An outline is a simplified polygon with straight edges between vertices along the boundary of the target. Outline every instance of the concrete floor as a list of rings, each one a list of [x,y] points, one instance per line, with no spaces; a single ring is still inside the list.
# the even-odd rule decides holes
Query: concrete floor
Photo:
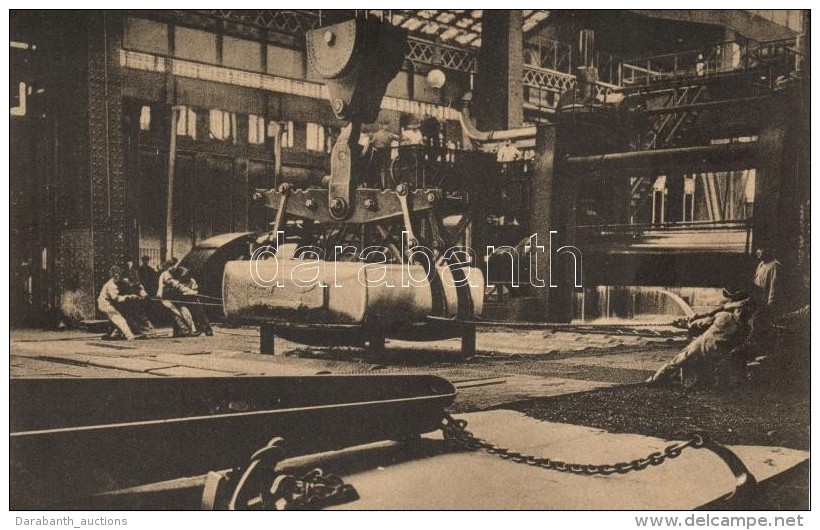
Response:
[[[614,334],[588,334],[566,331],[520,330],[482,330],[478,332],[476,357],[458,362],[449,355],[459,352],[459,339],[425,342],[388,341],[385,355],[375,356],[363,349],[307,347],[276,338],[276,356],[259,355],[259,332],[253,328],[228,328],[216,326],[214,337],[172,338],[169,329],[158,329],[154,338],[131,342],[102,340],[100,334],[77,331],[12,330],[10,340],[10,377],[151,377],[174,376],[191,377],[257,375],[296,375],[374,373],[428,373],[448,378],[459,390],[455,410],[476,410],[533,397],[551,396],[620,384],[641,382],[685,343],[685,336],[653,338]]]

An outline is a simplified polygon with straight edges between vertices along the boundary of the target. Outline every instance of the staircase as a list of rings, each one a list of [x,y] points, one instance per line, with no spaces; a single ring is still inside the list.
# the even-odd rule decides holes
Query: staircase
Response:
[[[662,106],[670,111],[662,112],[655,116],[650,125],[650,130],[643,140],[641,146],[642,150],[661,149],[676,146],[684,131],[696,121],[696,115],[688,108],[682,110],[678,107],[692,105],[699,101],[705,90],[704,84],[677,87]],[[642,176],[632,179],[630,194],[630,202],[629,219],[634,220],[638,212],[643,206],[651,195],[653,177]]]

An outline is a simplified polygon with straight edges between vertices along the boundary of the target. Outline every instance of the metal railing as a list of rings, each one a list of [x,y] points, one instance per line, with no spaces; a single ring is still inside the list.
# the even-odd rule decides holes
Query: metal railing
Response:
[[[459,71],[471,73],[475,71],[476,67],[476,54],[474,50],[467,49],[445,44],[436,43],[415,37],[408,37],[408,52],[405,58],[414,62],[432,65]]]
[[[542,37],[537,38],[524,43],[524,65],[538,68],[551,70],[564,73],[571,74],[573,66],[572,61],[572,47],[568,45],[555,40]]]
[[[788,73],[789,68],[794,68],[799,53],[794,49],[795,40],[791,39],[762,43],[750,39],[729,41],[698,49],[630,60],[621,64],[618,78],[623,86],[636,86],[647,85],[663,81],[671,81],[683,79],[696,79],[768,66],[780,65],[784,73]]]
[[[309,30],[320,26],[322,21],[320,13],[304,10],[282,10],[270,9],[228,10],[213,9],[209,10],[194,10],[198,13],[217,18],[221,20],[246,24],[292,35],[299,35]],[[184,15],[184,10],[179,12]]]
[[[558,105],[562,95],[569,92],[576,96],[577,80],[574,75],[529,65],[524,65],[523,70],[523,82],[525,89],[525,101],[542,108],[555,109]],[[599,81],[594,87],[596,101],[603,102],[617,90],[619,86]],[[577,96],[572,99],[577,102]]]
[[[575,87],[576,79],[574,75],[553,70],[529,65],[523,66],[523,84],[527,86],[560,93],[564,92]]]

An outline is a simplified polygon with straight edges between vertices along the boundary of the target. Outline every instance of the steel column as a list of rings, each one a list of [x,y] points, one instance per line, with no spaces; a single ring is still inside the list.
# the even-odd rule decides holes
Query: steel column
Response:
[[[110,266],[123,260],[132,251],[128,231],[126,191],[126,179],[123,152],[121,79],[119,73],[119,52],[122,46],[120,17],[106,10],[88,15],[87,36],[88,72],[88,130],[90,141],[90,177],[93,242],[94,257],[93,262],[95,284],[100,287],[107,277]]]
[[[796,84],[777,93],[772,99],[772,104],[767,113],[769,119],[760,133],[760,162],[757,169],[754,208],[754,222],[753,243],[755,247],[762,245],[773,245],[779,257],[790,264],[797,263],[800,252],[800,216],[801,204],[808,201],[809,163],[809,150],[806,142],[809,132],[806,93],[802,92],[801,87]]]
[[[495,130],[519,128],[523,123],[523,81],[522,77],[523,57],[522,11],[518,10],[484,10],[482,22],[482,44],[477,57],[478,67],[475,85],[475,106],[479,128],[485,130]]]
[[[180,108],[177,106],[172,106],[170,110],[169,151],[167,166],[166,191],[166,205],[165,236],[161,244],[161,251],[162,261],[164,262],[173,256],[173,228],[174,186],[176,160],[177,136],[177,123],[179,118]]]
[[[536,268],[539,279],[544,280],[543,285],[534,287],[537,293],[538,305],[535,318],[551,322],[570,322],[572,314],[572,272],[565,264],[568,257],[562,256],[553,262],[556,249],[551,248],[550,241],[551,231],[556,231],[555,237],[556,247],[574,244],[574,213],[577,186],[573,183],[573,179],[562,178],[566,171],[563,161],[562,148],[557,139],[559,126],[552,124],[538,125],[536,137],[536,164],[530,183],[530,213],[529,222],[530,230],[537,235],[537,245],[545,247],[544,251],[533,248],[534,256],[531,262]],[[550,287],[550,275],[558,287]]]

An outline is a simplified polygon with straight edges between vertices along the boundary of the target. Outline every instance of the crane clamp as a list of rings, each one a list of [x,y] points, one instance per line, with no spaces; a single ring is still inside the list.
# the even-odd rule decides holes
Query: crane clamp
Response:
[[[278,216],[280,211],[295,217],[314,220],[320,223],[334,223],[339,221],[331,216],[328,190],[315,188],[289,189],[285,191],[278,189],[257,189],[253,196],[255,200],[276,211]],[[385,222],[402,218],[404,214],[402,204],[403,200],[395,190],[386,190],[367,188],[359,188],[351,191],[351,200],[346,222],[358,224]],[[439,189],[416,189],[405,192],[410,213],[417,213],[431,210],[442,200],[443,192]],[[284,195],[289,197],[283,202]],[[278,229],[282,230],[281,222]]]

